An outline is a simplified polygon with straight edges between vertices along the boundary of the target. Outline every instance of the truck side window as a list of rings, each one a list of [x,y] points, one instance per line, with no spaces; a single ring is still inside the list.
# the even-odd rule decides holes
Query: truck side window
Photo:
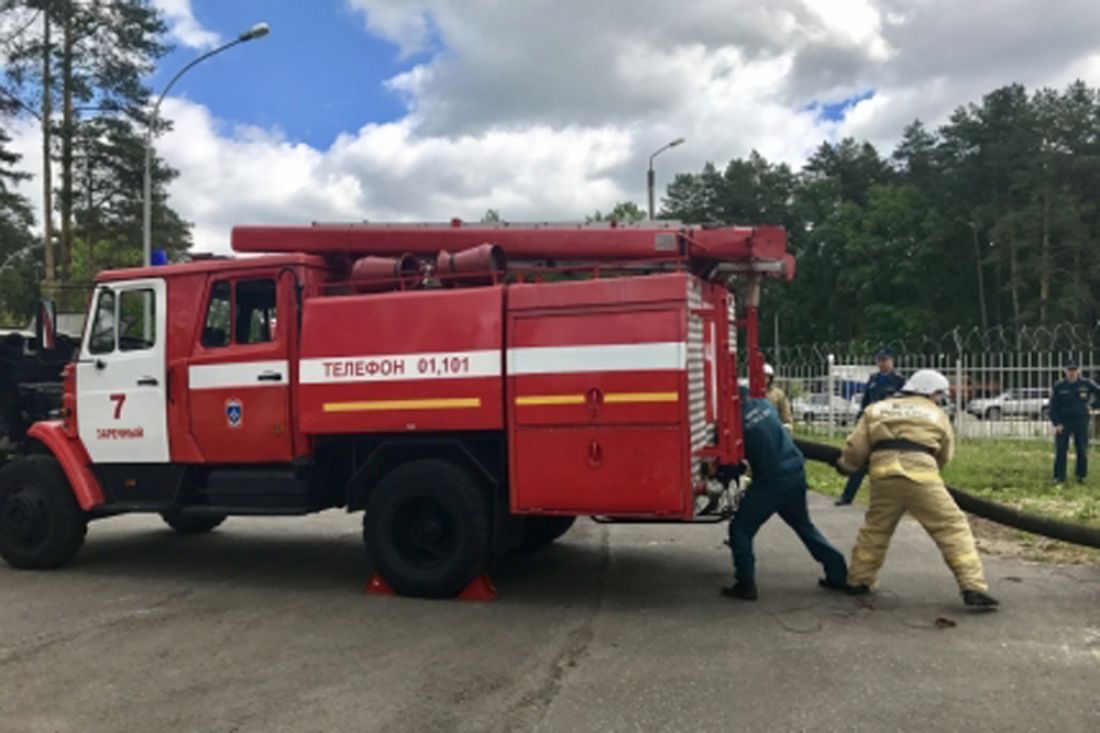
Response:
[[[88,344],[89,352],[93,354],[104,354],[113,352],[115,348],[115,296],[113,290],[105,289],[100,291],[97,301],[95,314]]]
[[[133,351],[151,349],[156,342],[155,294],[152,289],[123,290],[119,297],[119,324],[118,345],[119,351]]]
[[[273,279],[239,281],[236,285],[235,318],[234,331],[236,344],[249,344],[269,342],[276,338],[276,287]]]
[[[202,337],[202,346],[209,348],[224,347],[230,344],[231,321],[230,284],[226,281],[218,281],[212,287]]]

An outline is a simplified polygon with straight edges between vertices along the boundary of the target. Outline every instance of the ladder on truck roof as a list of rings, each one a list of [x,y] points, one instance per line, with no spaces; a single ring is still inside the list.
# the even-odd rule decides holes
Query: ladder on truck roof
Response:
[[[677,222],[641,222],[627,225],[614,222],[582,223],[466,223],[456,219],[449,222],[316,224],[304,226],[236,226],[231,234],[232,249],[242,253],[303,253],[346,258],[374,256],[433,256],[443,250],[453,252],[488,244],[498,247],[507,259],[514,262],[629,262],[663,260],[686,260],[699,271],[736,273],[753,272],[792,279],[795,261],[786,251],[786,232],[779,226],[740,227],[736,226],[683,225]]]

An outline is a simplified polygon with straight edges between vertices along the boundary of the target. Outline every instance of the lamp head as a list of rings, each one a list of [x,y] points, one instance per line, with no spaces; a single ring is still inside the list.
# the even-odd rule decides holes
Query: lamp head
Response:
[[[266,22],[261,22],[254,25],[249,29],[238,36],[238,40],[241,42],[246,42],[252,40],[261,38],[267,35],[270,31],[270,27]]]

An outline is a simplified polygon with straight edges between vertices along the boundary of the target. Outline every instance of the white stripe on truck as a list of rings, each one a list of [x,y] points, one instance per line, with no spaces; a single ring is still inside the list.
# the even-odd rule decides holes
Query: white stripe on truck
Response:
[[[686,344],[682,342],[653,342],[655,343],[548,347],[532,347],[509,349],[508,354],[508,373],[514,375],[559,374],[610,371],[637,371],[686,370]]]
[[[194,389],[202,389],[287,386],[289,379],[289,364],[287,360],[266,360],[189,366],[189,388]],[[272,381],[260,380],[260,375],[278,374],[279,379]]]

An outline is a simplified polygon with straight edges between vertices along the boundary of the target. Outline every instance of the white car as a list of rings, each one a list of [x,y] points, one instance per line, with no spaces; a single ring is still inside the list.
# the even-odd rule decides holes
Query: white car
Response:
[[[830,418],[830,402],[832,407],[832,415],[837,424],[844,425],[854,422],[859,411],[858,403],[854,404],[838,395],[830,395],[826,393],[814,393],[801,395],[793,400],[792,407],[796,419],[804,423],[819,422],[827,422]]]
[[[1007,417],[1023,417],[1035,420],[1045,420],[1049,418],[1049,401],[1050,389],[1016,388],[1007,391],[993,398],[972,400],[967,406],[966,411],[980,419],[997,420]]]

